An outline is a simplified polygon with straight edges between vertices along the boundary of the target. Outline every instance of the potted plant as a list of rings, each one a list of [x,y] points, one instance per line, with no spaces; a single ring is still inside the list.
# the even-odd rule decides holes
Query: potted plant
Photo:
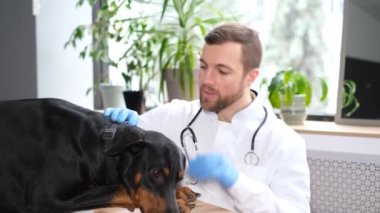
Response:
[[[223,16],[223,14],[210,4],[203,0],[164,0],[161,15],[161,23],[160,27],[164,29],[168,32],[167,37],[162,40],[159,57],[161,71],[160,90],[162,92],[164,88],[164,83],[167,83],[169,99],[177,98],[194,99],[197,87],[195,86],[196,80],[194,73],[196,69],[196,65],[203,41],[206,31],[213,25],[219,24],[229,19]],[[170,88],[177,84],[179,88],[174,87],[172,92]]]
[[[311,82],[305,75],[299,72],[290,69],[277,72],[275,76],[271,80],[270,84],[267,88],[269,93],[268,97],[272,107],[276,109],[280,109],[280,117],[288,124],[294,125],[295,124],[303,124],[303,123],[307,116],[306,109],[311,103],[313,91]],[[328,92],[328,85],[324,79],[320,79],[321,87],[322,88],[321,97],[318,99],[322,102],[326,101]]]
[[[163,0],[159,13],[148,13],[144,10],[136,15],[138,4],[148,5],[152,2],[139,0],[129,1],[108,0],[102,2],[96,10],[97,17],[89,26],[81,25],[75,29],[66,45],[76,47],[76,43],[89,32],[93,36],[93,42],[85,46],[80,53],[80,58],[90,57],[97,61],[102,61],[105,65],[121,70],[128,91],[132,89],[142,92],[146,90],[150,81],[160,74],[160,93],[164,95],[164,83],[167,76],[176,76],[174,83],[178,83],[182,94],[188,93],[190,99],[194,98],[195,88],[194,84],[195,80],[193,73],[196,67],[197,56],[207,27],[225,20],[221,14],[203,0]],[[125,51],[120,56],[111,58],[109,52],[109,46],[110,42],[126,46]],[[98,1],[94,0],[78,0],[79,6],[87,2],[93,7]],[[205,18],[210,16],[208,11],[214,11],[215,17]],[[137,89],[132,86],[135,81],[139,81]],[[169,70],[175,71],[172,75],[168,75]],[[117,14],[127,14],[121,17]],[[136,98],[127,98],[128,101]],[[127,102],[128,108],[132,108]],[[137,111],[142,111],[139,109],[133,108]]]
[[[128,15],[136,11],[140,4],[147,4],[150,2],[141,1],[137,0],[133,1],[125,1],[111,0],[99,2],[95,0],[79,0],[77,5],[80,6],[87,2],[96,10],[96,18],[90,25],[79,25],[75,29],[66,43],[65,47],[70,45],[75,48],[77,43],[88,33],[92,36],[93,40],[91,43],[84,46],[80,53],[81,58],[91,57],[95,61],[100,61],[108,67],[121,71],[123,79],[125,80],[124,92],[124,96],[128,107],[141,113],[143,110],[143,101],[144,99],[142,95],[147,88],[149,83],[159,72],[157,64],[159,47],[154,46],[162,43],[159,40],[160,31],[157,31],[151,18],[149,15]],[[110,42],[125,47],[125,51],[115,56],[111,57],[109,53]],[[110,82],[107,76],[104,81],[96,81],[94,88],[104,85],[104,82]],[[137,89],[132,87],[132,82],[137,82]],[[119,88],[117,96],[124,98]],[[120,85],[115,85],[109,86],[110,87],[120,87]],[[131,94],[137,94],[137,97],[131,97]],[[127,103],[132,100],[139,103]],[[103,93],[103,97],[111,95]],[[134,88],[134,92],[130,92]],[[127,14],[127,16],[120,15]]]
[[[144,110],[144,105],[145,99],[144,94],[148,89],[150,82],[159,74],[158,59],[159,44],[161,44],[161,35],[163,33],[156,29],[152,22],[149,23],[149,20],[145,17],[139,17],[129,23],[129,35],[126,39],[127,44],[128,47],[120,59],[124,60],[126,65],[124,71],[122,72],[122,76],[125,82],[127,90],[123,92],[128,108],[135,110],[141,114]],[[133,90],[132,87],[133,80],[138,83],[137,90]]]

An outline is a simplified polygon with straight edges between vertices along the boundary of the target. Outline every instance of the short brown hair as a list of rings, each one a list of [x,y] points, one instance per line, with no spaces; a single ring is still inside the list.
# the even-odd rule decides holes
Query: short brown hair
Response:
[[[205,42],[210,45],[217,44],[222,44],[230,41],[239,43],[242,47],[242,61],[245,72],[253,68],[258,68],[260,65],[262,54],[262,49],[260,40],[256,31],[243,25],[237,24],[233,24],[225,24],[217,27],[207,34],[205,38]]]

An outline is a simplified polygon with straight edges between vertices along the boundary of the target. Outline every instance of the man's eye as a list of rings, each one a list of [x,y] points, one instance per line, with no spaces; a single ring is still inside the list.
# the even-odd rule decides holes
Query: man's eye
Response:
[[[229,74],[229,72],[225,70],[219,69],[219,73],[223,75],[225,75]]]

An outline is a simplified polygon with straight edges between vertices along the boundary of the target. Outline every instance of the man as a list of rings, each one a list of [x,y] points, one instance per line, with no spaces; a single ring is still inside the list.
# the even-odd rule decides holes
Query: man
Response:
[[[238,24],[227,24],[218,27],[211,31],[206,37],[200,60],[199,78],[200,88],[200,100],[190,101],[176,100],[147,112],[138,118],[136,113],[127,109],[106,109],[104,113],[113,120],[119,122],[128,122],[133,125],[139,120],[138,125],[142,128],[161,132],[177,143],[182,148],[182,144],[187,147],[185,151],[189,160],[189,167],[187,179],[183,182],[195,191],[201,193],[200,200],[228,209],[240,212],[310,212],[309,203],[310,196],[309,171],[306,156],[306,149],[303,139],[262,105],[262,98],[249,88],[258,77],[261,58],[261,45],[257,33],[253,30]],[[197,141],[197,152],[191,136],[192,131]]]

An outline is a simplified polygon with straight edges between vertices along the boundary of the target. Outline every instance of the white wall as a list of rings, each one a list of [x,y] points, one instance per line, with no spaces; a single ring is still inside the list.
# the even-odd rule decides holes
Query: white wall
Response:
[[[93,97],[92,93],[86,96],[85,93],[88,88],[92,86],[93,74],[92,61],[89,59],[83,60],[78,57],[81,48],[73,49],[71,47],[64,49],[64,45],[71,33],[78,24],[87,24],[91,22],[92,12],[91,8],[87,5],[77,8],[76,5],[77,0],[40,0],[41,7],[36,18],[37,68],[37,93],[38,98],[48,97],[52,97],[65,99],[79,105],[89,108],[93,108]],[[82,43],[84,44],[90,42],[89,35]]]

